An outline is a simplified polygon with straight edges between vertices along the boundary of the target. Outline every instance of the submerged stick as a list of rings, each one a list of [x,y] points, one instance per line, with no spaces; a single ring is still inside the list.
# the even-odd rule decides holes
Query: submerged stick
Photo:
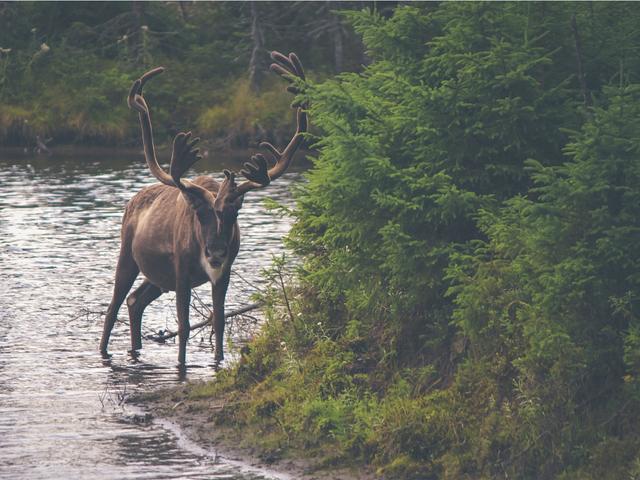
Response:
[[[160,330],[158,334],[147,335],[146,338],[163,344],[166,340],[176,337],[180,332],[164,331]],[[232,311],[225,314],[225,319],[228,318],[240,315],[253,310],[262,306],[264,302],[258,302],[251,304]],[[212,314],[207,319],[203,321],[190,326],[190,331],[201,328],[210,324],[211,324]]]

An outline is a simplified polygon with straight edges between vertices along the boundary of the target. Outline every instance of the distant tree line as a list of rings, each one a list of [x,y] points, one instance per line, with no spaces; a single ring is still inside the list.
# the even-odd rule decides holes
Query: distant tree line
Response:
[[[339,12],[373,7],[388,12],[395,3],[346,2],[1,2],[0,7],[0,139],[5,145],[30,143],[36,136],[53,136],[56,142],[126,144],[136,140],[135,116],[127,112],[124,99],[131,82],[147,68],[159,65],[168,67],[163,79],[148,92],[160,134],[171,135],[179,129],[192,128],[205,136],[223,138],[227,144],[247,144],[257,136],[279,136],[290,127],[290,114],[278,102],[277,92],[268,73],[268,50],[296,51],[319,79],[344,71],[356,71],[367,61],[361,43]]]

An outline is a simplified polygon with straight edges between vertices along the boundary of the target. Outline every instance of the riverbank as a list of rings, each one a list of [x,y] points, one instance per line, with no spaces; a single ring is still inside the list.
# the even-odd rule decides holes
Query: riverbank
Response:
[[[228,412],[237,406],[238,402],[229,403],[228,398],[202,395],[203,388],[207,389],[209,384],[204,382],[192,382],[170,388],[165,388],[132,396],[129,402],[144,409],[151,417],[150,421],[174,425],[178,437],[182,436],[205,451],[213,452],[227,461],[237,462],[260,471],[269,476],[284,480],[373,480],[379,477],[366,467],[362,466],[339,467],[325,464],[326,458],[314,456],[309,458],[309,453],[291,448],[268,448],[257,439],[263,433],[253,428],[237,425],[231,427],[228,423]]]
[[[57,145],[50,148],[50,154],[44,153],[35,153],[32,148],[0,146],[0,159],[13,163],[26,163],[38,166],[61,165],[66,163],[75,164],[79,162],[96,163],[104,161],[114,168],[126,168],[130,166],[144,164],[144,154],[141,147],[126,147],[110,148],[98,146],[72,145]],[[195,176],[199,174],[220,172],[220,177],[224,168],[239,170],[246,161],[257,151],[263,151],[256,148],[218,148],[203,146],[201,150],[204,154],[202,159],[194,165],[190,175]],[[312,150],[302,149],[290,166],[288,172],[302,172],[308,170],[312,164]],[[167,144],[157,146],[156,153],[161,163],[167,163],[171,155],[171,147]]]

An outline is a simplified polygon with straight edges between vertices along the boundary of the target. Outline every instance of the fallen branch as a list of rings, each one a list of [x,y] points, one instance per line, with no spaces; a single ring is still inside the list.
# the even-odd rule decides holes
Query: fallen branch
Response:
[[[151,334],[146,336],[146,338],[163,344],[166,340],[176,337],[179,332],[176,332],[160,330],[157,334]],[[264,302],[257,302],[229,312],[225,314],[225,319],[246,313],[262,306]],[[212,324],[212,314],[207,319],[203,321],[190,326],[190,331],[204,327],[208,325]]]
[[[74,316],[70,318],[70,321],[75,321],[80,319],[84,317],[88,321],[92,317],[98,318],[103,317],[106,313],[106,311],[102,311],[92,310],[88,308],[82,307],[77,312]]]

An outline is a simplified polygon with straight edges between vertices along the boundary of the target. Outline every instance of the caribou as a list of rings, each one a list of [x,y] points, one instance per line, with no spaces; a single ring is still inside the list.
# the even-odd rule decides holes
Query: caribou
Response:
[[[142,348],[141,328],[142,316],[146,307],[164,292],[175,290],[179,338],[178,365],[186,366],[186,348],[190,330],[189,309],[192,289],[209,281],[212,287],[213,327],[215,334],[215,360],[218,365],[223,359],[224,306],[232,265],[240,247],[240,231],[237,220],[245,194],[253,190],[266,187],[287,170],[307,131],[307,113],[303,104],[294,104],[297,116],[297,128],[287,146],[281,151],[268,142],[259,144],[273,155],[275,163],[270,169],[264,155],[259,153],[252,156],[241,171],[244,181],[236,183],[236,173],[224,169],[224,180],[220,182],[210,176],[200,176],[190,181],[182,177],[199,159],[198,138],[192,138],[191,132],[179,132],[174,139],[168,173],[159,164],[156,157],[149,109],[142,92],[146,82],[164,71],[161,66],[147,72],[134,82],[128,97],[128,106],[139,113],[145,159],[149,170],[160,183],[141,189],[126,205],[121,226],[121,246],[116,269],[113,295],[106,313],[100,347],[103,357],[108,358],[108,343],[119,309],[141,271],[145,280],[127,297],[132,353]],[[302,64],[293,52],[287,56],[273,51],[270,56],[274,61],[270,69],[290,82],[288,91],[298,94],[297,79],[306,80]]]

